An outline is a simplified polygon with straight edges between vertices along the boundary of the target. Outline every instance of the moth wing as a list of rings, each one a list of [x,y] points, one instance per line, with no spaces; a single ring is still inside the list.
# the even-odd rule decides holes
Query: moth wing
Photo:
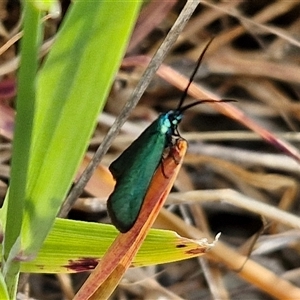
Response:
[[[126,149],[124,151],[115,161],[113,161],[109,167],[109,169],[113,175],[116,180],[124,175],[122,174],[129,171],[132,167],[131,166],[141,159],[144,160],[144,157],[147,156],[150,151],[153,151],[148,147],[152,148],[156,148],[152,141],[160,132],[160,124],[161,122],[159,118],[156,120],[142,132],[138,138],[132,142],[132,144]]]
[[[161,160],[166,143],[166,135],[160,131],[158,125],[159,119],[154,122],[122,153],[120,157],[111,164],[110,169],[116,179],[116,185],[114,190],[108,199],[107,204],[108,211],[114,225],[122,232],[127,232],[133,225],[139,213],[146,193],[150,184],[151,179]]]

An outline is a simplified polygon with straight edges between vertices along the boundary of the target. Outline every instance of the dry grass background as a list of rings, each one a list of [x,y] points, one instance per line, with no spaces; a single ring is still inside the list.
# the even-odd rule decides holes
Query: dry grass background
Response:
[[[180,129],[182,136],[189,141],[189,151],[174,189],[168,200],[168,210],[163,211],[157,222],[157,227],[176,230],[181,235],[196,238],[205,236],[212,239],[217,232],[222,232],[220,242],[206,257],[171,264],[130,270],[111,299],[300,299],[299,262],[300,219],[299,214],[299,164],[281,151],[235,121],[217,113],[213,106],[201,105],[187,112]],[[233,105],[258,124],[299,148],[299,129],[300,37],[300,1],[207,1],[201,3],[171,52],[165,63],[189,77],[197,58],[207,40],[216,36],[207,52],[195,81],[222,98],[237,99]],[[128,145],[147,124],[156,118],[159,112],[175,108],[181,92],[156,76],[103,163],[108,164]],[[144,8],[129,46],[127,58],[143,54],[151,57],[174,22],[185,1],[154,1]],[[124,67],[117,76],[105,113],[99,120],[99,125],[91,142],[89,153],[94,151],[110,125],[111,117],[117,115],[143,72],[143,67],[128,68]],[[24,286],[30,291],[29,295],[38,299],[71,299],[73,293],[84,279],[84,273],[71,276],[31,275]],[[0,71],[2,78],[0,93],[2,116],[13,122],[8,112],[4,113],[7,105],[13,108],[14,87],[17,46],[17,42],[0,55]],[[19,11],[17,1],[1,1],[0,15],[2,22],[0,29],[2,46],[18,32]],[[92,208],[82,198],[68,217],[85,220],[109,222],[102,201],[96,197],[88,200],[99,208]],[[2,134],[0,149],[0,193],[3,198],[7,188],[10,152],[9,129],[5,128],[6,135]],[[58,22],[49,21],[47,36],[54,36]]]

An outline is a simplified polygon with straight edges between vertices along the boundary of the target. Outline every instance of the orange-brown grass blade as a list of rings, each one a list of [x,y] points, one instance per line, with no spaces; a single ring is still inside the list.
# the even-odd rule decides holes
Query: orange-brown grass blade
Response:
[[[154,175],[137,220],[132,228],[125,234],[120,233],[115,240],[95,269],[83,286],[74,299],[79,300],[87,299],[91,300],[108,298],[118,284],[125,272],[130,266],[133,259],[145,238],[147,233],[154,222],[170,191],[180,169],[183,158],[186,152],[187,142],[180,138],[171,149],[168,155],[162,162],[163,166],[158,168]],[[208,246],[199,246],[199,255],[206,252]]]
[[[113,291],[130,265],[133,258],[140,247],[166,198],[170,191],[175,180],[187,148],[187,143],[183,140],[179,140],[171,150],[168,156],[163,162],[163,168],[158,168],[154,175],[137,220],[133,227],[126,234],[119,234],[114,242],[108,250],[93,272],[75,297],[76,300],[91,299],[99,299],[99,297],[106,299]]]

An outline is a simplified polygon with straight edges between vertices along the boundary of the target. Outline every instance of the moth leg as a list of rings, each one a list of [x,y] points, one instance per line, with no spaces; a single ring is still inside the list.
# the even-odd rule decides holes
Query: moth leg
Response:
[[[173,136],[172,141],[170,141],[168,146],[164,152],[163,156],[162,156],[160,164],[162,172],[165,178],[169,178],[169,176],[165,173],[164,166],[164,159],[171,156],[173,159],[176,165],[180,164],[180,159],[176,154],[178,153],[178,149],[176,148],[176,144],[177,146],[179,140],[185,140],[179,135],[175,137],[174,138]]]
[[[160,164],[161,170],[165,178],[167,179],[170,177],[165,173],[164,166],[164,159],[162,156]]]

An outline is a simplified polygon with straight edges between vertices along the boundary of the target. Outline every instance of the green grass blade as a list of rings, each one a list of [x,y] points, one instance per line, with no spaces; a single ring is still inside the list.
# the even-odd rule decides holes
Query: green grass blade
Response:
[[[32,141],[32,132],[34,115],[36,100],[36,75],[38,63],[38,54],[40,42],[40,33],[41,29],[40,20],[40,13],[30,2],[25,2],[24,17],[24,35],[21,44],[21,60],[18,78],[17,112],[15,126],[13,146],[11,174],[9,195],[6,199],[7,211],[7,219],[5,231],[4,246],[2,265],[2,270],[10,297],[13,298],[15,294],[17,285],[19,270],[19,262],[14,260],[14,256],[18,254],[21,248],[19,236],[20,237],[23,215],[23,210],[26,199],[26,185],[28,181],[28,176],[30,161],[30,152]]]
[[[38,83],[36,116],[34,126],[32,156],[29,173],[29,180],[26,194],[28,199],[26,203],[22,229],[22,244],[24,256],[31,256],[38,251],[49,231],[71,184],[78,166],[87,147],[89,139],[94,128],[96,119],[105,102],[114,77],[119,65],[136,18],[140,3],[135,1],[131,2],[99,1],[75,1],[58,35],[55,44],[40,74]]]
[[[61,219],[57,218],[55,222],[54,226],[44,243],[35,260],[28,262],[21,262],[21,268],[22,272],[38,273],[63,273],[87,271],[93,268],[102,257],[119,233],[112,225]],[[139,267],[159,264],[183,260],[202,255],[211,245],[206,243],[192,240],[181,237],[173,231],[153,229],[151,229],[139,251],[133,261],[131,266]]]

